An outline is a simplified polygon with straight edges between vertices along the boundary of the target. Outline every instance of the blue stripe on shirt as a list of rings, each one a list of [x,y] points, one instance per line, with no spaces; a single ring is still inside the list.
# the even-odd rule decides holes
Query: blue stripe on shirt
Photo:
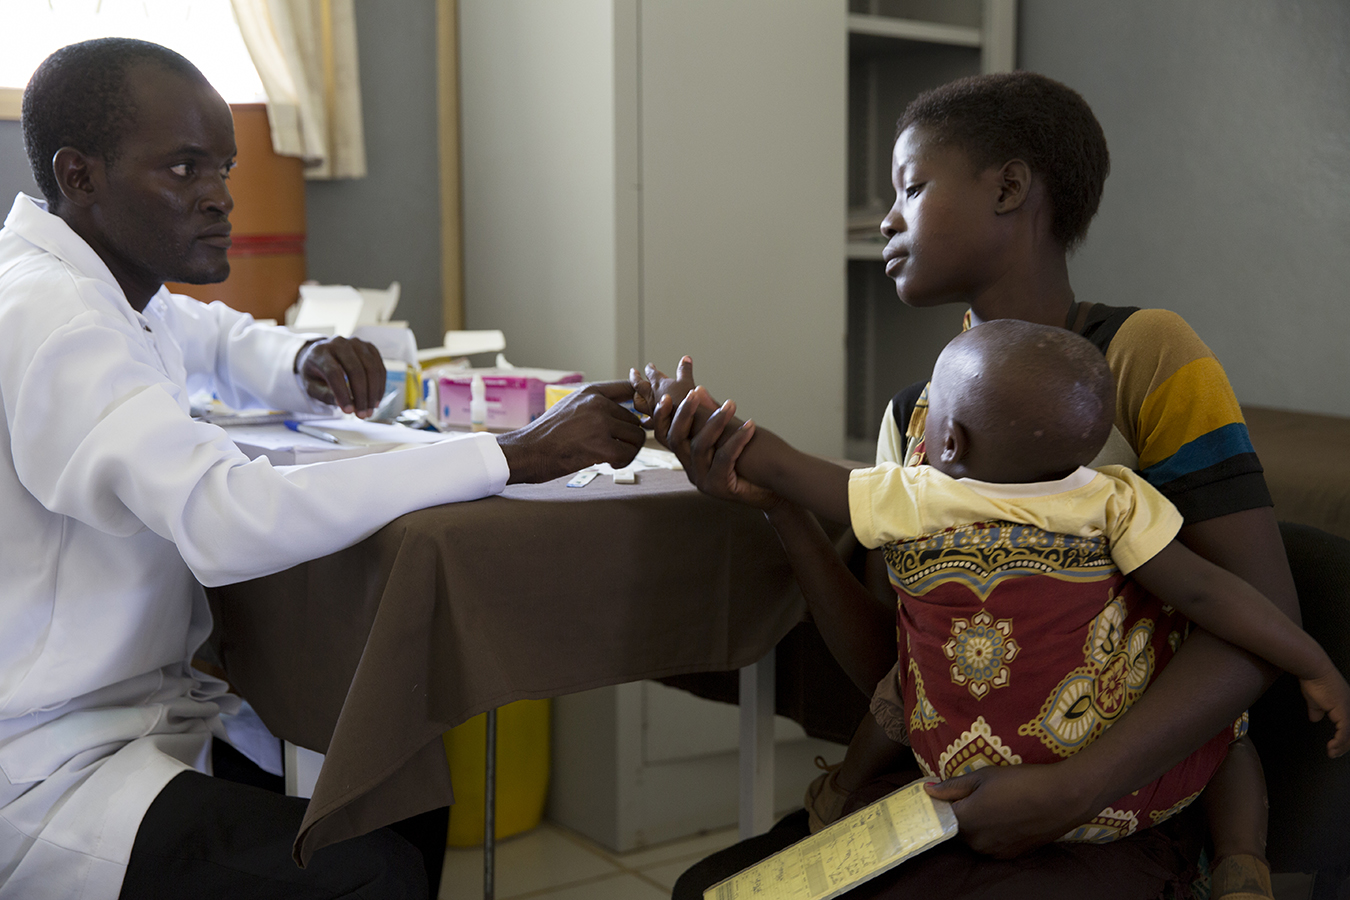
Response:
[[[1155,487],[1163,485],[1192,473],[1209,467],[1241,454],[1254,453],[1245,424],[1236,422],[1221,427],[1191,440],[1166,459],[1141,471],[1140,475]]]

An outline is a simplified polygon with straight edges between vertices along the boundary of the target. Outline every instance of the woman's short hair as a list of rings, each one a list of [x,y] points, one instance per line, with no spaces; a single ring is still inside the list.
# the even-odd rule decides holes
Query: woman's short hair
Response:
[[[1045,182],[1052,209],[1052,234],[1068,250],[1080,245],[1097,210],[1109,168],[1109,154],[1102,128],[1083,97],[1067,86],[1039,74],[1021,71],[963,78],[921,94],[910,103],[898,123],[897,136],[910,126],[920,126],[939,140],[961,147],[980,171],[1016,159],[1022,160]]]

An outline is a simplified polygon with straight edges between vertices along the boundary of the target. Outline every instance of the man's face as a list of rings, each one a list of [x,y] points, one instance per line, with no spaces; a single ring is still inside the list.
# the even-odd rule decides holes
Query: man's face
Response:
[[[230,216],[233,205],[226,183],[236,152],[232,118],[228,106],[207,83],[143,63],[127,72],[127,87],[136,110],[134,121],[125,131],[111,165],[104,168],[97,205],[91,211],[95,233],[87,237],[124,286],[127,278],[154,291],[166,280],[199,284],[223,281],[229,275]]]

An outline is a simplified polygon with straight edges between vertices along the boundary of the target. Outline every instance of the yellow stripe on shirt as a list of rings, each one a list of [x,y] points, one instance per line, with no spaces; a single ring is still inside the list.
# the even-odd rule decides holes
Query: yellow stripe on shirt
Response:
[[[1211,356],[1194,360],[1180,368],[1148,394],[1141,406],[1137,425],[1140,468],[1146,468],[1171,456],[1187,444],[1199,437],[1231,424],[1243,422],[1242,414],[1223,370],[1217,360]],[[1185,398],[1191,414],[1187,416],[1168,415],[1167,408],[1174,398]]]

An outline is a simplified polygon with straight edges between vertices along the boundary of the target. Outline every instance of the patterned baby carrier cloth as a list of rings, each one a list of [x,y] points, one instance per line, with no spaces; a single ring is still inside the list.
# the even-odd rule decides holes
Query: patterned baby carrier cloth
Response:
[[[1176,652],[1189,628],[1189,621],[1120,573],[1111,559],[1108,539],[1051,533],[1029,525],[994,521],[969,524],[885,546],[892,587],[897,591],[898,686],[914,756],[925,773],[949,778],[984,766],[1058,762],[1095,740],[1133,704]],[[1194,801],[1227,755],[1228,744],[1247,733],[1247,713],[1152,783],[1112,803],[1091,820],[1060,838],[1067,841],[1109,842],[1164,821]],[[928,384],[920,382],[898,393],[891,403],[896,423],[906,423],[904,464],[924,465]],[[1093,305],[1078,331],[1105,353],[1115,333],[1136,308]]]
[[[997,521],[976,523],[886,545],[884,551],[898,600],[898,669],[911,744],[922,770],[946,779],[984,766],[1059,762],[1097,738],[1139,698],[1185,637],[1188,621],[1120,573],[1111,560],[1106,538],[1051,533],[1029,525]],[[1165,820],[1193,802],[1225,757],[1228,743],[1246,732],[1246,715],[1151,784],[1118,800],[1060,840],[1103,842],[1114,840]]]

